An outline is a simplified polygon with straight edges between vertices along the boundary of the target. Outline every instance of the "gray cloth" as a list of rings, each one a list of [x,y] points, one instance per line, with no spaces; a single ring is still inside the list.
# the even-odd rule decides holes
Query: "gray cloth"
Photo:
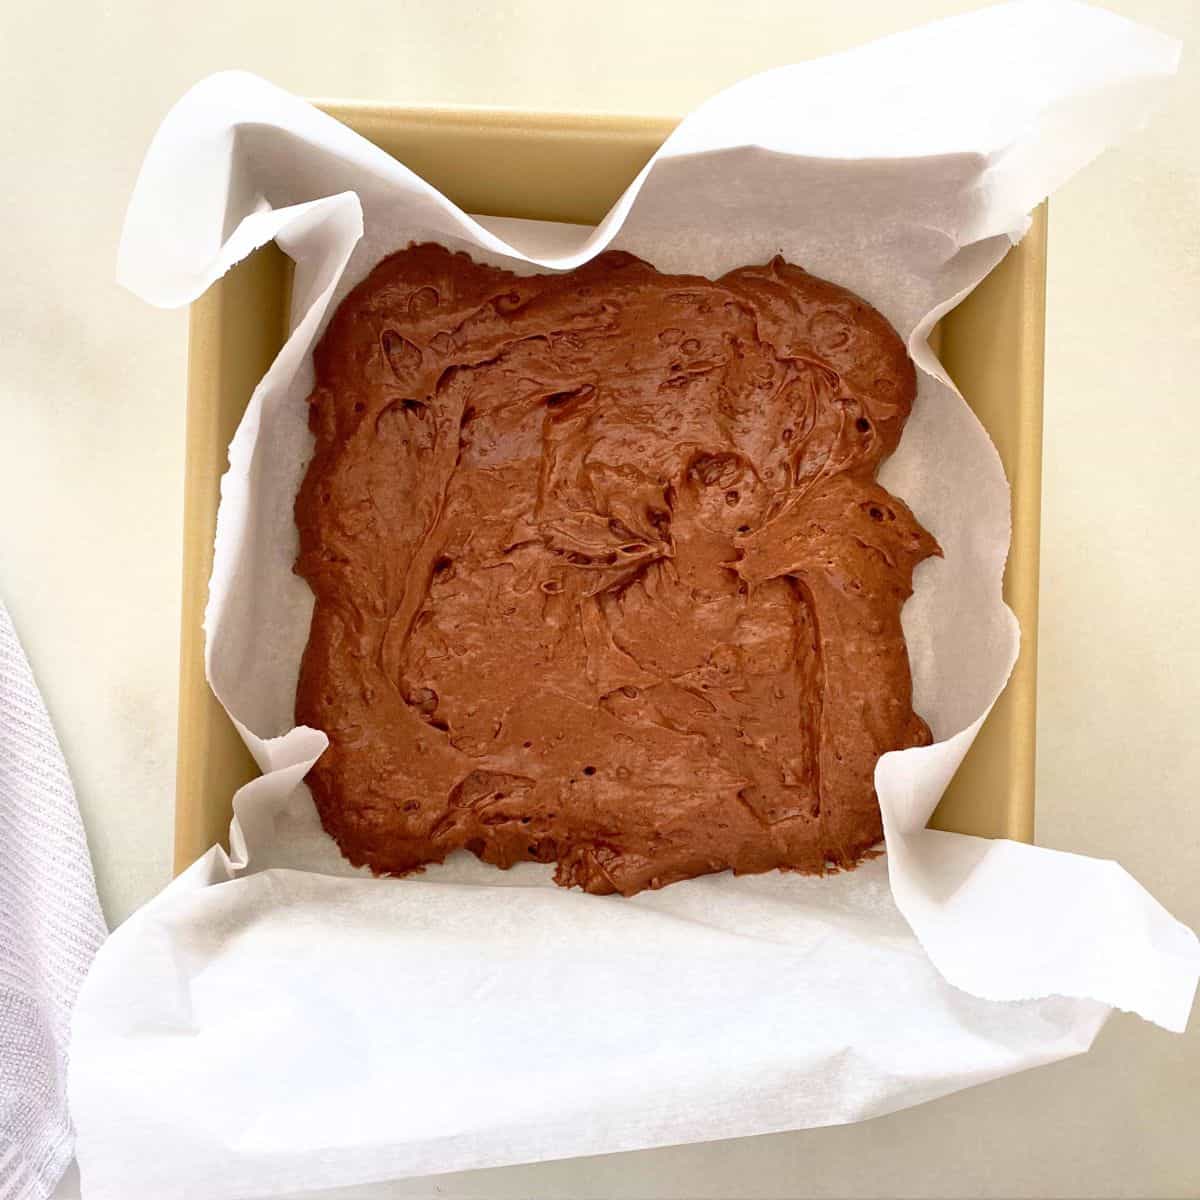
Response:
[[[6,609],[0,602],[0,1200],[41,1200],[50,1195],[72,1158],[72,1137],[66,1102],[66,1076],[71,1008],[92,957],[106,933],[98,902],[84,832],[66,765],[46,710]]]

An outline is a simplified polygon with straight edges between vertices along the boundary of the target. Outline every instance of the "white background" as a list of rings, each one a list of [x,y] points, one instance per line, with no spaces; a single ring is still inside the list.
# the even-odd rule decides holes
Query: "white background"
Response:
[[[164,111],[196,78],[221,67],[244,66],[299,94],[412,102],[679,114],[718,88],[757,70],[829,52],[976,4],[951,0],[845,0],[841,3],[614,0],[587,6],[556,0],[404,2],[77,0],[62,5],[5,5],[0,17],[0,209],[6,234],[0,306],[0,591],[24,640],[76,781],[107,916],[114,924],[164,884],[169,874],[175,741],[186,315],[147,309],[111,282],[120,219],[144,149]],[[1123,0],[1108,6],[1185,39],[1185,67],[1170,104],[1138,142],[1108,154],[1051,203],[1037,836],[1044,845],[1118,859],[1184,922],[1200,928],[1200,736],[1200,622],[1196,621],[1200,487],[1194,429],[1200,361],[1200,9],[1193,0]],[[525,1197],[1194,1197],[1200,1190],[1194,1132],[1200,1081],[1200,1017],[1182,1039],[1117,1015],[1089,1055],[860,1126],[449,1177],[374,1190],[370,1196]]]

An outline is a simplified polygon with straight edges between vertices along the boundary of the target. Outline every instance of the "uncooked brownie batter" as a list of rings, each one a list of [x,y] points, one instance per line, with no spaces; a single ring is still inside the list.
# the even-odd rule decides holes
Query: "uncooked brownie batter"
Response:
[[[880,314],[851,293],[778,259],[718,279],[664,275],[627,253],[606,253],[573,273],[519,277],[429,244],[388,257],[342,303],[317,349],[310,421],[317,447],[295,505],[301,545],[297,568],[317,597],[296,700],[297,721],[325,730],[331,745],[307,777],[324,824],[352,863],[401,875],[463,848],[502,868],[525,859],[555,864],[558,884],[627,895],[712,871],[824,870],[854,866],[882,837],[872,773],[881,752],[929,743],[929,729],[915,713],[900,614],[916,563],[940,550],[906,507],[873,480],[880,462],[895,448],[915,395],[915,373],[900,339]]]

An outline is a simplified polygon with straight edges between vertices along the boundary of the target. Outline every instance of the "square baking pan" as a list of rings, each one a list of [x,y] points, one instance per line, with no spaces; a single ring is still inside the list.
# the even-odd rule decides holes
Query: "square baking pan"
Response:
[[[1033,829],[1046,217],[1044,204],[1035,214],[1031,231],[969,297],[943,319],[937,331],[939,356],[999,449],[1012,489],[1012,541],[1003,594],[1020,621],[1023,646],[1014,672],[931,822],[943,830],[1032,841]],[[191,306],[186,437],[181,658],[174,863],[179,872],[214,843],[226,843],[234,792],[258,770],[205,679],[203,617],[212,562],[220,479],[227,467],[227,449],[253,390],[286,338],[292,262],[271,244],[242,262]],[[424,109],[339,102],[319,106],[409,166],[469,213],[596,224],[675,126],[674,119],[479,110]]]

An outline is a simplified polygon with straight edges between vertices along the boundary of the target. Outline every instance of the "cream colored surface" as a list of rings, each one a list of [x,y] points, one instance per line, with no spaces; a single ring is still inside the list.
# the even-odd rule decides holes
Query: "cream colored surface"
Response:
[[[974,6],[950,0],[867,0],[841,5],[701,0],[673,3],[374,3],[113,2],[8,6],[0,17],[0,85],[5,111],[0,208],[8,235],[0,344],[0,588],[23,637],[76,779],[108,918],[117,922],[167,880],[170,860],[179,592],[185,314],[148,310],[111,283],[117,231],[141,154],[165,108],[197,77],[224,66],[246,66],[298,93],[437,103],[507,104],[533,108],[678,112],[740,76]],[[1192,410],[1200,362],[1200,141],[1200,73],[1192,49],[1170,106],[1137,142],[1108,155],[1060,193],[1051,206],[1037,834],[1041,843],[1119,859],[1181,919],[1200,927],[1200,817],[1194,791],[1200,775],[1200,628],[1195,619],[1198,480]],[[1003,1081],[867,1125],[443,1178],[353,1193],[363,1197],[804,1197],[849,1196],[1194,1197],[1200,1190],[1194,1131],[1200,1080],[1200,1018],[1178,1039],[1118,1014],[1091,1055]],[[1125,0],[1110,7],[1200,43],[1200,7],[1191,0]]]

